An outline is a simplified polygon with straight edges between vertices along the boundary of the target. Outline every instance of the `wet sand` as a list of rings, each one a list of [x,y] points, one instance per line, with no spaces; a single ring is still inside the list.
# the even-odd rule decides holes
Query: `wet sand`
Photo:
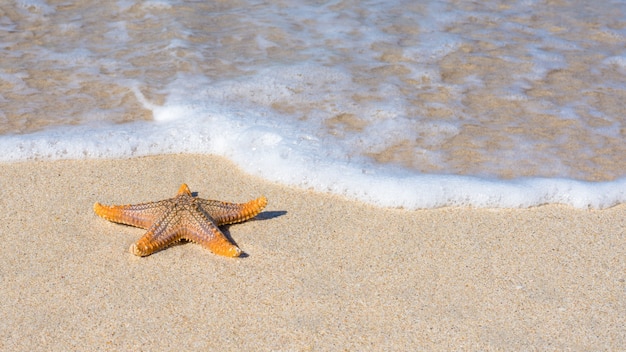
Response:
[[[2,241],[0,248],[0,350],[93,350],[443,350],[618,350],[626,344],[626,204],[603,210],[580,210],[558,205],[524,209],[485,209],[451,208],[412,211],[379,208],[333,196],[280,186],[243,174],[231,163],[219,157],[192,155],[173,155],[120,160],[50,161],[0,164],[0,234]],[[247,253],[246,258],[221,258],[193,243],[179,244],[145,258],[134,257],[127,249],[145,230],[107,222],[92,213],[93,203],[122,204],[157,200],[174,196],[182,182],[203,198],[242,202],[264,194],[270,205],[254,220],[224,228],[226,233]]]

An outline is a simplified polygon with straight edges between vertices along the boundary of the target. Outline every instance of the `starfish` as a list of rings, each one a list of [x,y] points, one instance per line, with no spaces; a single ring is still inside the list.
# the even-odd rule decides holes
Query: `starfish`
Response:
[[[241,204],[210,200],[193,197],[187,185],[182,183],[175,197],[161,201],[129,205],[118,205],[108,206],[98,203],[94,203],[94,210],[96,214],[107,220],[149,230],[139,240],[130,247],[130,252],[138,256],[147,256],[183,239],[197,243],[219,255],[231,257],[237,257],[241,255],[242,251],[228,240],[218,227],[222,225],[242,222],[256,216],[267,205],[267,199],[263,197]]]

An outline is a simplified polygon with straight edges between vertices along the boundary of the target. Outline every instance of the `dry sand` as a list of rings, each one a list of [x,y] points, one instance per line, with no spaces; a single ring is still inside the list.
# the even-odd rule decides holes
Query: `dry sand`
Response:
[[[529,209],[501,210],[453,208],[414,211],[381,209],[337,197],[279,186],[241,173],[234,165],[218,157],[185,155],[119,160],[29,162],[0,165],[0,277],[0,350],[121,350],[465,350],[618,350],[626,345],[626,204],[600,211],[580,210],[554,205]],[[265,194],[270,204],[257,220],[230,226],[225,230],[249,256],[238,259],[221,258],[193,243],[180,244],[142,259],[129,254],[128,246],[142,235],[144,230],[108,222],[93,214],[92,205],[97,201],[109,204],[134,203],[172,197],[183,181],[201,197],[240,202]]]

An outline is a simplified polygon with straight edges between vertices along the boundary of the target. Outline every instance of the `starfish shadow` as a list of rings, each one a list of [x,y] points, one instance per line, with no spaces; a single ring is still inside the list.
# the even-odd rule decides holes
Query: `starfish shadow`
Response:
[[[287,211],[268,211],[260,213],[252,219],[247,221],[251,221],[262,220],[260,221],[271,219],[287,214]],[[221,231],[228,240],[235,245],[239,247],[237,243],[233,238],[230,233],[229,227],[233,224],[229,224],[220,226],[219,227]],[[245,258],[250,256],[247,253],[242,251],[239,258]]]
[[[255,217],[251,220],[267,220],[275,218],[287,214],[287,211],[266,211],[260,213]]]
[[[228,241],[235,245],[235,246],[240,247],[236,241],[233,238],[230,233],[229,227],[231,226],[230,223],[229,225],[225,225],[219,226],[220,231],[224,234]],[[245,258],[249,256],[247,253],[242,250],[240,256],[239,254],[239,258]]]

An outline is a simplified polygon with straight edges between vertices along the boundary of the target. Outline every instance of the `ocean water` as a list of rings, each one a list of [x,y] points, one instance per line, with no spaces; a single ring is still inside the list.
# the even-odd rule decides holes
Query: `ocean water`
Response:
[[[246,171],[272,181],[341,195],[386,207],[429,208],[445,206],[526,207],[549,203],[561,203],[581,208],[604,208],[626,202],[626,1],[415,1],[251,1],[88,1],[18,0],[0,7],[0,161],[130,157],[146,155],[178,153],[218,154],[231,160]]]

